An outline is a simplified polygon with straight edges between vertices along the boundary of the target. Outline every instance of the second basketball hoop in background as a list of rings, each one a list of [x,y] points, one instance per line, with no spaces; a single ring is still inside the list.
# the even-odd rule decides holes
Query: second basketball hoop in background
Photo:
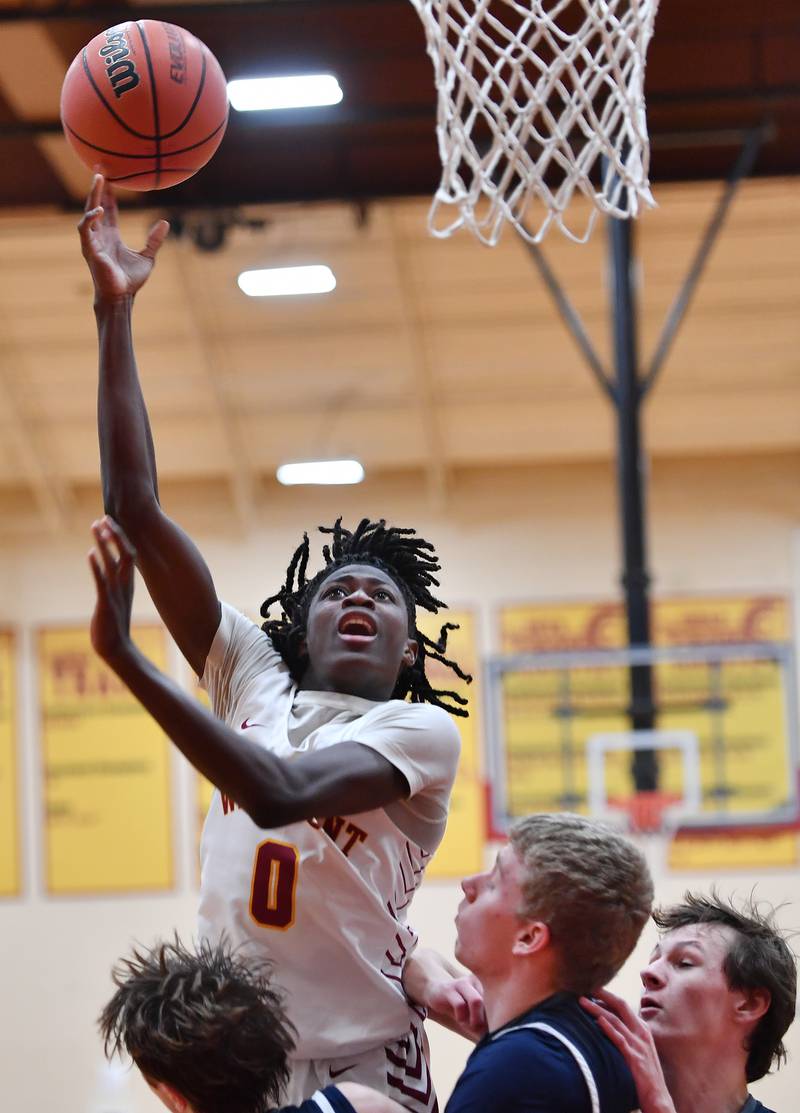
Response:
[[[437,135],[443,175],[428,223],[432,234],[444,238],[464,226],[486,244],[496,244],[507,222],[529,241],[539,242],[553,222],[572,240],[587,240],[597,211],[616,217],[632,217],[652,201],[648,181],[649,150],[644,101],[645,55],[652,35],[658,0],[509,0],[501,5],[488,0],[412,0],[423,22],[438,95]],[[576,192],[585,195],[592,207],[584,228],[576,233],[565,215]]]
[[[95,37],[77,54],[66,75],[61,92],[61,119],[67,141],[90,170],[96,170],[121,187],[140,191],[163,188],[183,182],[208,162],[220,144],[227,124],[228,108],[225,76],[215,57],[201,41],[181,27],[155,20],[136,20],[113,26]]]

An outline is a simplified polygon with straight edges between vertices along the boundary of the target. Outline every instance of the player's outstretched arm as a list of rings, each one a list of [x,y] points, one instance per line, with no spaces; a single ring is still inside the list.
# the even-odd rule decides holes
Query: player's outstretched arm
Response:
[[[93,279],[99,344],[98,422],[104,507],[123,527],[137,549],[137,561],[159,613],[194,670],[201,675],[219,620],[219,605],[209,571],[192,541],[164,514],[159,506],[155,456],[148,417],[140,385],[133,347],[131,320],[134,297],[148,278],[169,227],[165,220],[154,224],[140,253],[127,248],[120,235],[113,190],[96,174],[79,228],[82,250]]]
[[[164,730],[194,767],[249,814],[258,827],[269,828],[320,816],[355,814],[387,805],[408,795],[408,783],[389,760],[367,746],[351,741],[285,762],[216,718],[157,669],[133,644],[130,633],[135,551],[119,525],[108,517],[92,524],[95,545],[88,557],[96,588],[96,603],[90,629],[93,647]]]
[[[477,978],[461,969],[438,952],[430,948],[418,947],[404,964],[402,979],[404,989],[409,998],[427,1009],[431,1018],[444,1026],[473,1041],[479,1040],[487,1031],[482,988]]]
[[[640,1113],[676,1113],[675,1106],[669,1093],[650,1030],[623,999],[605,989],[598,992],[594,999],[580,998],[582,1007],[596,1018],[601,1029],[623,1054],[633,1075],[639,1101]]]

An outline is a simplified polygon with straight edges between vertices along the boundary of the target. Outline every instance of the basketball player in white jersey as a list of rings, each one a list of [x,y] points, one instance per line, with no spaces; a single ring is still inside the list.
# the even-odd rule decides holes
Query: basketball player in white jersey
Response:
[[[93,561],[100,601],[92,624],[95,647],[193,764],[217,787],[202,841],[201,932],[211,940],[222,934],[274,960],[277,980],[287,989],[289,1017],[299,1033],[288,1100],[295,1103],[329,1082],[350,1079],[378,1088],[419,1113],[436,1107],[427,1065],[422,1016],[408,1003],[401,985],[402,966],[417,941],[406,920],[408,905],[443,834],[460,741],[448,712],[463,715],[460,696],[432,689],[424,670],[427,656],[460,670],[444,657],[447,626],[436,643],[416,629],[416,606],[435,612],[443,605],[429,591],[439,567],[430,544],[407,531],[365,521],[352,533],[335,524],[322,571],[307,582],[308,538],[293,556],[284,586],[261,610],[280,604],[281,616],[257,627],[218,599],[208,568],[193,543],[159,506],[153,445],[133,352],[131,317],[133,298],[146,280],[167,230],[165,221],[155,225],[141,254],[126,248],[119,235],[113,195],[97,176],[80,227],[82,247],[94,281],[100,352],[98,415],[104,501],[109,517],[94,526],[97,549]],[[129,615],[133,552],[161,618],[212,697],[213,717],[143,659],[129,639]]]

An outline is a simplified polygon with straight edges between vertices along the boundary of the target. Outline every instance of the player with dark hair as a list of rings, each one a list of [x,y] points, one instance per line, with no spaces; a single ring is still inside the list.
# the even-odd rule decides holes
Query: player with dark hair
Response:
[[[416,626],[416,607],[435,613],[447,606],[431,594],[430,585],[439,586],[434,573],[440,570],[432,543],[416,536],[411,528],[387,527],[384,521],[374,522],[364,518],[353,532],[345,530],[339,518],[332,527],[319,527],[321,533],[332,535],[332,544],[323,546],[324,566],[309,582],[306,578],[310,547],[307,533],[292,557],[284,586],[262,604],[261,613],[266,620],[262,626],[297,682],[303,681],[308,665],[306,639],[309,608],[318,588],[337,571],[353,564],[365,564],[385,571],[400,590],[407,610],[410,635],[418,645],[415,660],[400,672],[391,698],[430,703],[458,716],[465,716],[466,700],[455,691],[432,689],[424,667],[428,657],[448,666],[463,680],[471,680],[457,664],[444,656],[448,631],[457,628],[450,622],[441,627],[439,640],[435,642],[422,633]],[[278,602],[283,612],[280,619],[268,620],[270,608]]]
[[[421,1113],[434,1107],[421,1014],[409,1005],[401,986],[402,965],[417,940],[406,920],[408,905],[443,834],[461,740],[448,712],[463,713],[463,697],[431,688],[424,669],[430,655],[464,675],[446,656],[447,624],[437,642],[424,637],[416,625],[416,607],[435,613],[444,605],[430,593],[440,566],[431,544],[410,531],[364,520],[352,532],[335,523],[320,572],[307,580],[308,540],[295,552],[282,587],[264,606],[280,603],[281,615],[259,627],[218,599],[208,568],[193,543],[160,508],[151,434],[133,352],[131,318],[133,298],[147,278],[167,230],[164,222],[155,225],[141,254],[129,250],[120,239],[113,194],[97,176],[80,227],[82,247],[94,281],[100,352],[98,416],[105,518],[93,526],[97,549],[91,558],[99,597],[92,625],[93,645],[191,762],[217,787],[202,836],[201,936],[214,941],[224,932],[236,946],[270,957],[287,992],[289,1017],[298,1031],[288,1100],[301,1100],[334,1078],[349,1077],[397,1095],[402,1104]],[[162,619],[212,699],[213,716],[164,677],[132,645],[129,628],[134,557]]]
[[[281,1106],[283,1090],[290,1076],[289,1055],[294,1046],[295,1033],[286,1018],[283,996],[271,983],[269,963],[241,960],[226,943],[201,944],[196,952],[185,948],[177,937],[173,942],[160,944],[148,950],[136,949],[111,972],[117,989],[102,1012],[98,1022],[107,1057],[127,1053],[156,1095],[172,1113],[269,1113]],[[388,1113],[401,1108],[373,1091],[353,1083],[325,1087],[299,1107],[284,1108],[279,1113]]]
[[[107,1057],[126,1052],[139,1068],[151,1088],[170,1108],[179,1109],[181,1097],[198,1112],[223,1108],[229,1113],[265,1113],[281,1104],[282,1093],[289,1076],[288,1056],[294,1045],[295,1033],[285,1018],[283,996],[269,983],[269,965],[241,961],[225,944],[202,944],[196,953],[187,950],[177,938],[147,951],[136,949],[111,972],[117,990],[103,1010],[98,1022]]]
[[[770,910],[766,913],[752,899],[739,907],[712,891],[711,896],[687,893],[683,902],[654,912],[653,917],[662,935],[642,975],[643,989],[639,1017],[619,997],[604,991],[599,1000],[582,1002],[626,1056],[635,1075],[642,1113],[771,1113],[747,1092],[747,1086],[786,1060],[783,1037],[795,1016],[797,985],[796,961]]]

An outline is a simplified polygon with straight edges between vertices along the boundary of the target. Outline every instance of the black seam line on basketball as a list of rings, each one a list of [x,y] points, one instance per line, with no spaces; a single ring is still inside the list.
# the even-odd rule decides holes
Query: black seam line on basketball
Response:
[[[140,21],[136,20],[136,26],[140,35],[146,59],[150,80],[154,122],[156,153],[155,151],[156,167],[155,173],[156,177],[155,186],[158,189],[160,178],[160,169],[161,159],[160,148],[161,138],[159,134],[159,120],[158,93],[149,45]]]
[[[101,102],[119,125],[127,132],[135,137],[152,141],[156,139],[156,136],[138,132],[127,124],[114,110],[112,106],[108,103],[97,85],[89,68],[86,56],[86,47],[82,52],[82,61],[85,74],[86,77]]]
[[[108,177],[105,181],[112,182],[123,182],[131,179],[143,177],[151,174],[155,174],[155,169],[151,168],[150,170],[146,170],[118,177]],[[166,174],[179,173],[185,173],[189,174],[194,173],[194,168],[188,167],[174,167],[162,172]]]
[[[132,159],[155,159],[155,153],[141,154],[136,154],[125,151],[118,151],[101,147],[86,140],[72,128],[65,118],[62,123],[79,142],[93,150],[116,157]],[[179,149],[162,152],[162,158],[165,159],[191,151],[208,142],[225,126],[227,119],[227,114],[224,120],[208,135],[191,145]]]
[[[201,96],[204,86],[206,75],[206,48],[203,46],[201,75],[195,97],[185,117],[177,127],[172,131],[161,136],[162,140],[170,138],[182,129],[189,121],[195,110]]]

